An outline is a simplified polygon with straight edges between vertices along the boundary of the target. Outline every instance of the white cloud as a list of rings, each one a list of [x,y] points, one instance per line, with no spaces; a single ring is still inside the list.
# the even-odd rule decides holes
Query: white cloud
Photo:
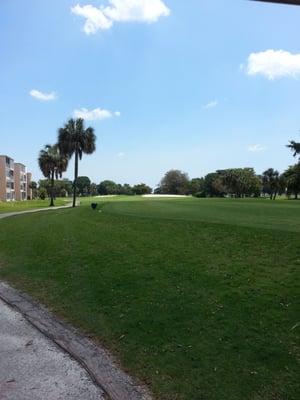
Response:
[[[111,28],[115,22],[143,22],[150,23],[157,22],[160,17],[165,16],[165,17],[170,15],[170,10],[162,0],[108,0],[110,5],[105,7],[103,6],[97,7],[90,5],[81,6],[78,4],[71,8],[71,12],[82,17],[86,18],[83,30],[87,34],[93,34],[100,30],[106,30]]]
[[[248,58],[246,67],[246,71],[248,75],[262,75],[271,80],[272,80],[286,76],[289,76],[295,78],[300,75],[300,54],[293,54],[287,51],[281,50],[276,50],[270,49],[265,51],[256,53],[251,53]]]
[[[205,110],[209,109],[214,108],[218,105],[218,101],[216,100],[212,100],[214,101],[211,101],[203,106],[202,108]]]
[[[54,92],[46,93],[44,93],[38,90],[34,89],[32,89],[29,93],[31,96],[39,100],[44,101],[48,101],[55,100],[56,98],[56,96]]]
[[[85,120],[93,121],[94,120],[101,120],[114,117],[114,116],[118,117],[122,114],[119,111],[113,112],[104,109],[98,108],[91,110],[89,110],[85,108],[81,108],[81,109],[74,110],[73,115],[76,118],[81,118]]]
[[[259,152],[263,151],[267,149],[266,147],[259,144],[253,144],[255,145],[251,145],[248,147],[248,151],[253,152]]]
[[[116,155],[120,158],[123,158],[125,155],[125,153],[121,152],[120,152]]]
[[[113,22],[105,16],[102,9],[97,8],[91,5],[80,6],[79,4],[71,8],[72,13],[86,18],[83,30],[87,35],[96,33],[99,29],[104,30],[111,28]]]

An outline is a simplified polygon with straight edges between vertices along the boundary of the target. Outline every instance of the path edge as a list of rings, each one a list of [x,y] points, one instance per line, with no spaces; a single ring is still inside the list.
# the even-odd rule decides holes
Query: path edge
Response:
[[[134,381],[133,378],[119,368],[114,357],[105,349],[84,336],[72,326],[60,320],[51,313],[45,307],[29,296],[12,287],[6,282],[0,281],[0,298],[11,307],[15,309],[33,326],[57,345],[79,363],[88,373],[93,381],[102,389],[109,400],[152,400],[150,393],[146,387]]]

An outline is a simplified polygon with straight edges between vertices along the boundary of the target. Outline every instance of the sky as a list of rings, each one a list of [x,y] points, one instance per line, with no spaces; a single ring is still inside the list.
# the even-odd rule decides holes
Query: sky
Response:
[[[239,0],[0,0],[0,154],[5,154],[27,165],[35,180],[42,178],[37,162],[39,152],[45,144],[55,144],[58,130],[71,117],[83,117],[87,126],[92,126],[97,136],[97,151],[92,155],[84,155],[79,168],[79,175],[87,175],[95,184],[105,179],[132,184],[143,182],[155,187],[168,169],[179,169],[188,173],[191,178],[203,176],[218,169],[238,167],[254,167],[258,174],[271,166],[281,171],[295,162],[291,153],[285,146],[290,139],[298,140],[300,125],[300,7],[271,4]],[[73,159],[64,177],[73,178]]]

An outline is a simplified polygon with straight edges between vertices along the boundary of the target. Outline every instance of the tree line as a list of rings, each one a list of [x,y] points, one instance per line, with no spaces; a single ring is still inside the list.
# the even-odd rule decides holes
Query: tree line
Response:
[[[119,184],[109,180],[104,180],[98,184],[91,182],[90,178],[86,176],[78,176],[76,183],[76,195],[82,197],[86,196],[109,195],[141,195],[153,193],[153,189],[144,183],[137,184],[132,186],[126,183],[124,184]],[[51,179],[42,179],[37,183],[32,181],[33,198],[38,198],[44,199],[48,196],[50,198],[52,193],[54,199],[57,197],[69,197],[73,192],[73,182],[68,179],[56,180],[52,183]]]
[[[223,197],[227,196],[240,198],[243,197],[253,197],[268,196],[271,200],[275,200],[276,196],[285,194],[289,197],[293,195],[297,199],[300,192],[300,159],[297,163],[287,168],[287,170],[280,174],[277,170],[270,168],[265,171],[260,175],[256,174],[253,168],[235,168],[219,170],[208,174],[205,177],[189,179],[188,174],[179,170],[171,170],[166,173],[154,193],[162,194],[193,195],[197,197]],[[291,140],[287,146],[293,151],[293,156],[296,157],[300,154],[300,143]]]
[[[54,198],[73,195],[73,207],[76,207],[76,196],[115,195],[141,195],[153,193],[153,189],[144,183],[133,185],[117,183],[111,180],[104,180],[98,184],[94,183],[86,176],[78,176],[78,166],[83,154],[92,154],[96,148],[96,137],[92,127],[85,128],[83,119],[70,119],[63,127],[59,129],[57,143],[53,145],[46,145],[40,152],[38,160],[40,168],[46,179],[40,180],[39,184],[32,182],[33,197],[45,198],[50,197],[50,205],[54,205]],[[154,194],[192,195],[198,197],[223,197],[227,196],[240,198],[245,197],[254,197],[267,196],[273,200],[279,195],[293,196],[297,199],[300,192],[300,158],[297,163],[289,167],[282,173],[272,168],[268,169],[258,176],[252,168],[233,168],[220,170],[210,173],[203,177],[190,179],[187,173],[177,170],[170,170],[164,175],[159,184],[154,190]],[[67,169],[69,161],[74,154],[74,181],[66,179],[58,180]],[[291,140],[287,146],[293,151],[293,156],[297,157],[300,153],[300,143]]]
[[[207,174],[206,177],[189,179],[187,173],[177,170],[171,170],[167,172],[154,192],[158,194],[192,195],[196,197],[234,197],[238,198],[249,197],[259,197],[263,196],[275,200],[276,196],[285,194],[289,197],[293,195],[297,198],[300,191],[300,163],[290,167],[282,174],[272,168],[264,171],[262,175],[257,175],[253,168],[238,168],[219,170],[215,172]]]

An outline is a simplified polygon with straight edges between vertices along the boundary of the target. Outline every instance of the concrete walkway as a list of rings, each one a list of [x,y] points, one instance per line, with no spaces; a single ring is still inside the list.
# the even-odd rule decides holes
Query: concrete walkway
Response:
[[[44,211],[53,210],[64,209],[73,207],[72,206],[72,204],[66,204],[68,205],[53,207],[48,207],[36,209],[32,209],[21,211],[17,211],[6,213],[0,213],[0,219],[24,214],[33,213]],[[1,396],[0,399],[1,400]]]
[[[21,314],[11,308],[0,299],[0,400],[105,400],[104,394],[100,388],[93,383],[85,370],[75,361],[25,320]]]

